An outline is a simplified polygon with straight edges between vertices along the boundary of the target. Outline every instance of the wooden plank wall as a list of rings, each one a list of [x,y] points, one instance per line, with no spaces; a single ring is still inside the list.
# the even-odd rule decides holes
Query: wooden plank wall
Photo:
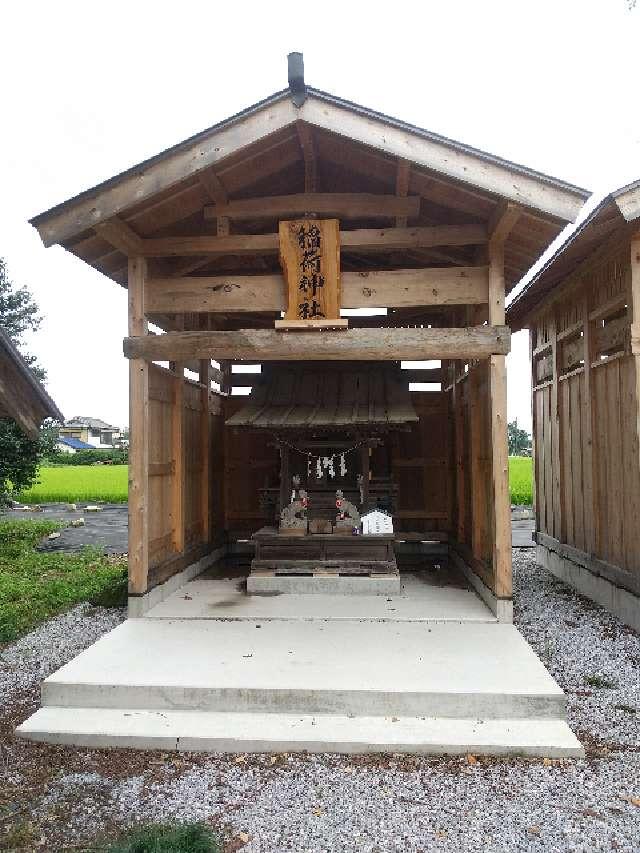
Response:
[[[558,299],[544,307],[531,324],[531,339],[533,394],[533,425],[535,456],[536,525],[538,532],[640,578],[640,458],[638,448],[636,357],[631,353],[631,269],[628,243],[601,257],[598,263],[567,282]]]
[[[445,383],[450,403],[451,416],[449,428],[452,438],[452,465],[455,473],[452,505],[454,514],[452,546],[491,590],[496,593],[496,575],[493,564],[494,514],[491,414],[489,391],[489,361],[484,360],[467,364],[460,362],[448,362],[445,366]]]
[[[183,380],[182,393],[178,394],[175,372],[151,363],[149,370],[149,467],[148,483],[149,513],[149,589],[181,570],[224,541],[224,512],[222,504],[221,477],[224,448],[222,438],[222,414],[219,396],[211,391],[208,396],[208,428],[202,416],[204,402],[203,385],[188,379]],[[208,429],[210,445],[209,499],[205,501],[202,465],[204,429]],[[180,397],[182,401],[182,455],[177,460],[174,455],[175,403]],[[182,490],[176,490],[175,478],[182,475]],[[183,536],[176,536],[177,524],[184,524]],[[175,506],[176,495],[182,494],[181,506]],[[182,538],[184,542],[184,550],[175,547]]]
[[[225,437],[224,484],[225,525],[229,541],[248,538],[269,520],[260,503],[260,488],[279,486],[280,466],[279,452],[272,435],[255,430],[224,428]],[[224,398],[224,420],[228,419],[246,403],[246,397],[238,396]]]
[[[453,485],[453,473],[451,461],[448,395],[442,392],[411,392],[412,402],[420,420],[407,432],[394,432],[391,437],[392,463],[393,478],[398,487],[397,507],[394,516],[394,530],[410,532],[451,531],[451,500]]]

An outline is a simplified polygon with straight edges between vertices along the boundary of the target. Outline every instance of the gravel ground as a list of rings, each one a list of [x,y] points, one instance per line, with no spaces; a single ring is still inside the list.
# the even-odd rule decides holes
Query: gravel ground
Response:
[[[629,851],[640,851],[640,637],[534,565],[532,551],[514,551],[516,623],[569,695],[569,721],[587,748],[587,759],[558,761],[518,759],[302,756],[225,756],[72,749],[20,742],[12,737],[12,727],[37,705],[37,688],[42,678],[123,618],[122,612],[81,607],[53,620],[0,654],[1,737],[0,788],[0,834],[14,839],[2,849],[44,850],[85,849],[84,841],[137,820],[204,820],[223,832],[229,853],[242,849],[243,853],[375,851],[451,851],[509,851]]]

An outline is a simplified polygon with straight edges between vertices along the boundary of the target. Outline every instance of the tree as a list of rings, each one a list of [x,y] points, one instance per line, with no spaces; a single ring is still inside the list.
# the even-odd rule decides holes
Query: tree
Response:
[[[44,425],[38,440],[33,440],[26,437],[12,419],[0,419],[0,502],[6,502],[11,492],[18,492],[32,484],[37,475],[38,467],[43,457],[51,450],[56,430],[51,422]],[[36,331],[39,327],[42,319],[32,295],[26,286],[15,286],[9,278],[5,261],[0,257],[0,324],[14,343],[21,351],[23,357],[37,378],[42,382],[46,375],[44,370],[37,365],[36,358],[22,350],[24,334],[28,331]]]
[[[23,351],[23,337],[26,331],[37,331],[41,324],[42,318],[31,293],[26,286],[17,287],[10,279],[4,259],[0,258],[0,324],[17,347],[37,378],[42,382],[46,377],[46,373],[36,362],[36,358]]]
[[[508,443],[509,455],[514,456],[518,456],[531,455],[531,436],[525,429],[518,428],[517,419],[512,422],[508,423]]]

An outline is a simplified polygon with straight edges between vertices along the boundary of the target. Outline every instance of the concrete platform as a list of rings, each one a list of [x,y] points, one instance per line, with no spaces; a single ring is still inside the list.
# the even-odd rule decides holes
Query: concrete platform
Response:
[[[377,596],[400,594],[400,578],[397,573],[380,576],[360,576],[292,575],[264,575],[252,572],[247,579],[247,592],[251,593],[323,595],[342,595]]]
[[[560,758],[583,756],[582,747],[563,722],[556,720],[480,720],[403,717],[352,717],[333,715],[306,716],[278,714],[207,713],[192,711],[159,711],[47,708],[37,711],[20,729],[20,734],[26,738],[50,743],[71,744],[87,747],[130,747],[167,750],[278,753],[290,751],[327,752],[347,754],[385,752],[419,754],[473,754],[506,755],[521,753],[531,756]]]
[[[240,619],[169,619],[159,617],[127,620],[44,682],[41,709],[18,729],[20,736],[48,742],[100,746],[227,751],[276,751],[299,750],[347,752],[476,752],[558,756],[581,754],[581,748],[565,722],[565,696],[513,625],[492,622],[467,622]]]
[[[196,578],[147,612],[144,618],[254,620],[291,620],[293,613],[296,621],[335,620],[410,622],[495,622],[496,618],[475,592],[469,588],[462,577],[453,578],[456,585],[439,583],[452,579],[451,574],[443,575],[432,572],[402,574],[399,593],[381,596],[330,594],[321,595],[305,594],[247,595],[239,579],[207,577]]]

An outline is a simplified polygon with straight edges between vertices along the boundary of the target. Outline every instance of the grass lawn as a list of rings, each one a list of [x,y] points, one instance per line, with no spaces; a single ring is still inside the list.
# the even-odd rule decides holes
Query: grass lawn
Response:
[[[509,478],[511,499],[511,503],[520,505],[527,504],[532,504],[532,459],[529,457],[509,457]]]
[[[37,552],[35,547],[41,539],[61,526],[55,522],[21,520],[0,522],[0,643],[11,642],[48,618],[86,599],[93,605],[118,606],[126,602],[126,564],[120,559],[102,556],[96,549],[86,549],[81,553]]]
[[[127,501],[128,483],[128,469],[126,465],[97,465],[93,466],[72,466],[44,467],[40,469],[37,483],[31,488],[18,495],[18,500],[28,504],[55,502],[100,501],[115,503]]]

